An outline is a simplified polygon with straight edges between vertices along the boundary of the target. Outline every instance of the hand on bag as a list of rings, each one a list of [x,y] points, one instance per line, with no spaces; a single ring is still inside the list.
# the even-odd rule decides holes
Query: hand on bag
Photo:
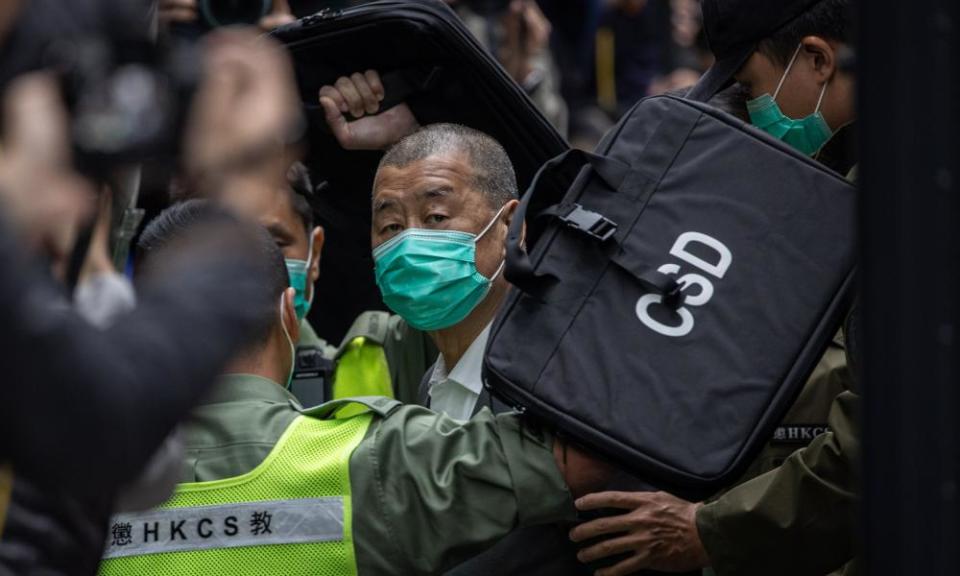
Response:
[[[624,515],[602,518],[583,523],[570,532],[571,541],[580,542],[603,536],[608,538],[580,551],[577,558],[582,562],[589,563],[603,558],[629,553],[630,557],[611,567],[598,570],[596,576],[622,576],[646,569],[664,572],[686,572],[709,566],[709,559],[700,539],[696,524],[696,511],[702,504],[684,501],[664,492],[607,492],[587,495],[576,501],[577,508],[582,511],[612,508],[628,510]]]
[[[271,159],[283,154],[283,146],[300,119],[301,107],[297,93],[291,61],[285,51],[272,39],[258,36],[253,29],[220,29],[207,36],[206,76],[193,102],[186,137],[186,170],[192,176],[222,175],[238,169],[249,169],[252,162]]]
[[[380,105],[386,94],[379,75],[375,70],[369,70],[364,73],[357,73],[339,78],[333,86],[323,86],[319,92],[319,100],[324,110],[327,123],[340,145],[347,150],[375,150],[387,148],[418,129],[419,125],[410,108],[405,104],[401,104],[380,113]],[[350,121],[344,116],[349,113],[354,120]]]
[[[62,267],[72,250],[80,224],[93,213],[95,195],[92,186],[74,171],[71,164],[67,117],[56,82],[51,76],[37,73],[25,76],[15,81],[7,91],[4,103],[4,144],[0,160],[0,198],[3,213],[14,229],[32,250],[43,254],[51,260],[55,270]]]

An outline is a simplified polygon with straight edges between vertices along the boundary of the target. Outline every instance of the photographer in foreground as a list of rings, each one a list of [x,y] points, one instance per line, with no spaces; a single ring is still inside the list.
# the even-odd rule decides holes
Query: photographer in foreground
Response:
[[[0,165],[0,262],[5,270],[0,286],[0,351],[7,381],[0,395],[0,572],[91,573],[95,568],[106,534],[105,522],[119,487],[131,481],[174,426],[204,392],[230,354],[245,343],[262,322],[245,307],[258,292],[250,263],[241,251],[224,249],[235,245],[234,238],[200,234],[180,256],[162,263],[140,291],[138,309],[101,332],[72,312],[58,278],[75,249],[76,237],[94,212],[96,187],[74,170],[67,135],[71,133],[56,81],[48,75],[22,75],[43,58],[27,49],[44,45],[36,25],[50,9],[59,9],[68,25],[85,25],[121,8],[117,3],[22,1],[0,5],[0,62],[5,110]],[[292,122],[295,100],[290,69],[282,51],[244,31],[227,31],[210,37],[204,61],[208,74],[198,90],[186,131],[187,167],[193,178],[216,182],[247,152],[277,138]],[[96,29],[74,31],[97,35]],[[64,38],[57,30],[50,37]]]

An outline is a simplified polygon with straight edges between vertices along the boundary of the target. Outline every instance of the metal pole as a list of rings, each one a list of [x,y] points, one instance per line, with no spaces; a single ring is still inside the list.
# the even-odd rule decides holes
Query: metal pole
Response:
[[[859,1],[859,70],[863,261],[864,425],[864,553],[870,575],[957,574],[960,567],[960,358],[960,203],[958,199],[960,176],[958,105],[958,2],[954,0],[912,0],[908,2]]]

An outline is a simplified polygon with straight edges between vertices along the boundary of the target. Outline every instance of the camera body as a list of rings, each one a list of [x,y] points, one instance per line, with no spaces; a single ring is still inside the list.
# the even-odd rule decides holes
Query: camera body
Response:
[[[160,46],[145,40],[119,40],[100,36],[87,36],[58,47],[56,59],[65,100],[72,117],[71,134],[76,164],[81,171],[97,177],[109,173],[113,168],[149,160],[168,160],[178,156],[182,143],[182,136],[191,100],[200,81],[200,47],[193,43],[173,42]]]
[[[138,2],[103,0],[31,0],[20,13],[0,59],[0,91],[20,75],[39,70],[48,70],[57,76],[70,117],[70,133],[77,167],[89,176],[102,177],[114,169],[150,159],[172,159],[179,151],[189,103],[200,80],[200,47],[177,41],[159,44],[152,40],[147,17]]]

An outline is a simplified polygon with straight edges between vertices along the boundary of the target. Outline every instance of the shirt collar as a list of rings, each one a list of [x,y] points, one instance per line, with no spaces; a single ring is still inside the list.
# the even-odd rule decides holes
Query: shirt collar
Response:
[[[250,374],[227,374],[219,377],[211,390],[205,397],[201,404],[208,405],[253,400],[265,401],[272,403],[284,403],[293,402],[299,406],[294,396],[277,383],[269,379]]]
[[[482,367],[485,350],[489,337],[492,321],[474,340],[452,370],[448,371],[442,353],[438,358],[429,381],[430,386],[446,381],[451,381],[476,394],[480,394],[483,388],[482,375]]]

